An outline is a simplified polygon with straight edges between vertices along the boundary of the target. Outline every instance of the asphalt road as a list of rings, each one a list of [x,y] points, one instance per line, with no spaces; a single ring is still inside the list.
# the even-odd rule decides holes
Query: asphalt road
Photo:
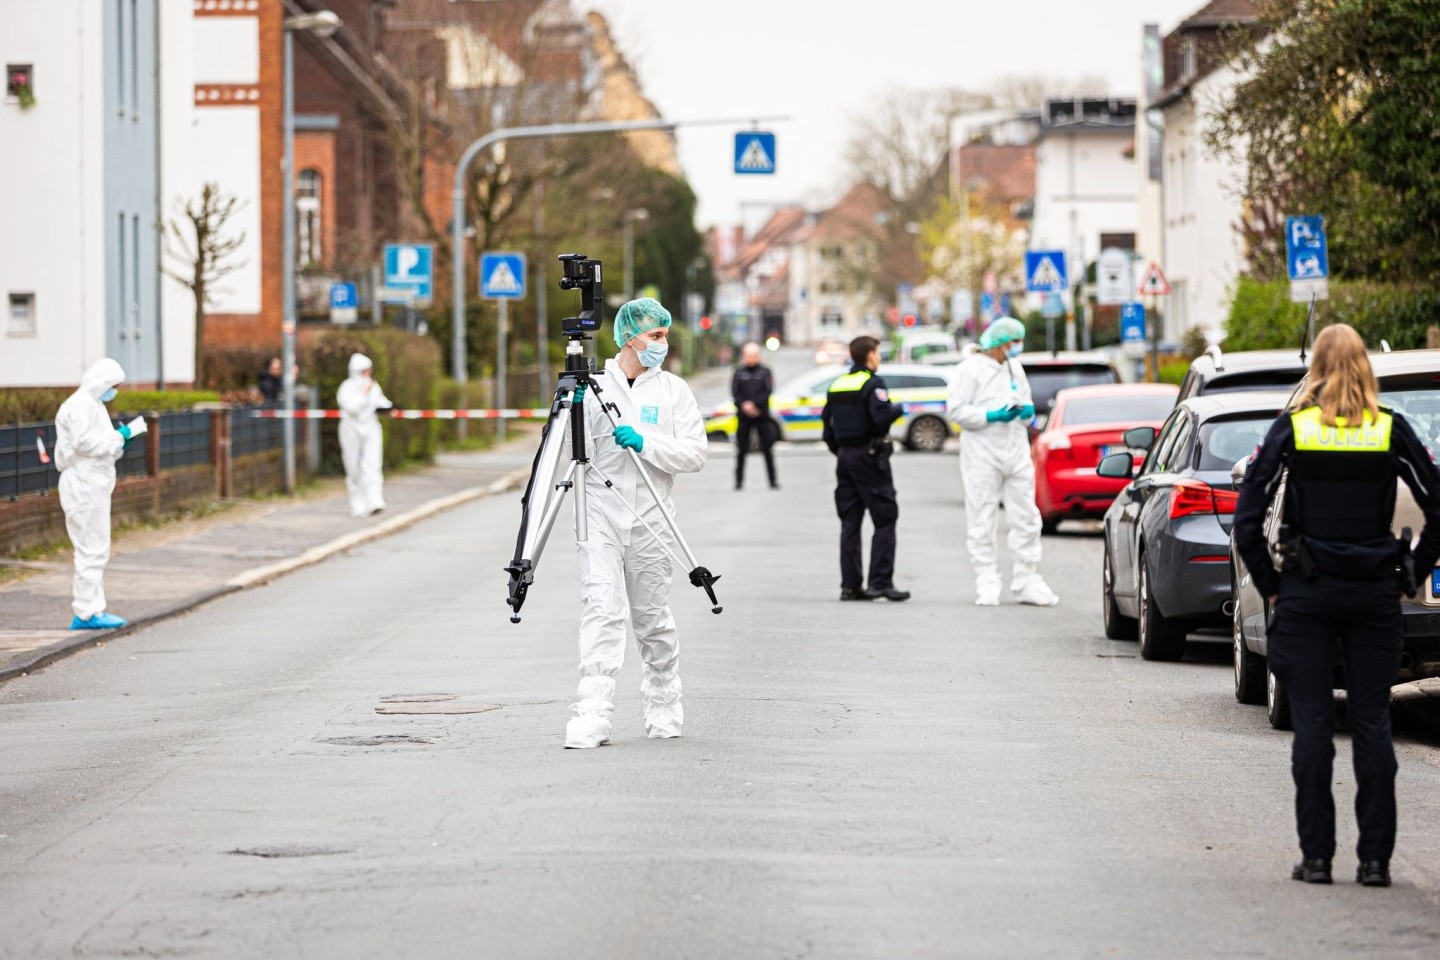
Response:
[[[1287,879],[1295,854],[1286,736],[1268,730],[1261,710],[1234,703],[1223,642],[1180,664],[1150,664],[1100,634],[1098,539],[1082,533],[1048,538],[1045,570],[1063,600],[1058,608],[973,608],[954,455],[896,455],[902,510],[897,582],[916,593],[907,604],[839,604],[829,456],[814,446],[782,451],[782,491],[731,492],[728,451],[716,451],[707,472],[681,481],[680,520],[702,561],[723,574],[721,617],[683,580],[675,588],[689,720],[683,740],[644,740],[634,655],[621,678],[613,745],[579,753],[559,746],[574,683],[577,589],[573,554],[558,537],[517,627],[507,623],[503,573],[519,512],[515,496],[480,501],[256,590],[227,598],[0,688],[0,957],[401,957],[1434,957],[1440,915],[1440,748],[1416,736],[1401,742],[1401,846],[1389,891],[1350,884],[1352,778],[1343,751],[1337,769],[1342,849],[1333,888],[1308,887]],[[478,714],[385,715],[386,697],[453,694],[420,709],[498,705]]]

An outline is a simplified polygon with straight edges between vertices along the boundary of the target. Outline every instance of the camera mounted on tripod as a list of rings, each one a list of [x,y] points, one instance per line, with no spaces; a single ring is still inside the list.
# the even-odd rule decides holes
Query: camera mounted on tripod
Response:
[[[603,286],[601,261],[589,259],[582,253],[572,253],[558,256],[563,268],[563,275],[559,282],[560,290],[579,290],[581,294],[581,310],[578,316],[565,318],[562,322],[562,330],[567,337],[579,339],[600,331],[603,321]]]

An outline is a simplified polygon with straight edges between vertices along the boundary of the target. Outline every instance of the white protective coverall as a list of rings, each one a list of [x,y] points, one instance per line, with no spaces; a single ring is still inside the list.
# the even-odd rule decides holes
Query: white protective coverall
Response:
[[[1041,558],[1041,518],[1035,500],[1034,470],[1026,423],[1024,419],[996,422],[987,421],[986,412],[1014,404],[1023,405],[1033,403],[1028,381],[1020,363],[1012,359],[1002,363],[979,351],[962,363],[950,388],[948,409],[951,419],[961,426],[960,459],[967,523],[967,547],[976,578],[977,595],[998,597],[1000,581],[997,556],[998,509],[1003,498],[1009,530],[1007,543],[1014,557],[1010,590],[1019,597],[1034,583],[1049,593],[1037,571]]]
[[[349,376],[337,390],[337,404],[341,411],[339,437],[352,517],[362,517],[384,508],[382,463],[383,447],[383,433],[376,411],[392,406],[382,389],[371,377],[361,374],[372,369],[372,362],[364,355],[356,353],[349,360]]]
[[[60,472],[59,495],[74,552],[73,609],[75,617],[85,621],[106,611],[103,576],[111,551],[111,496],[116,483],[116,462],[123,453],[125,441],[112,422],[100,397],[125,379],[123,369],[114,359],[105,358],[92,365],[83,375],[81,387],[61,404],[56,417],[57,436],[54,461]]]
[[[596,376],[603,392],[600,398],[619,407],[618,423],[630,425],[645,438],[639,455],[662,501],[658,505],[650,495],[627,451],[614,442],[611,425],[589,392],[581,405],[586,415],[587,443],[594,468],[615,483],[618,492],[607,489],[593,471],[587,483],[588,539],[578,545],[583,610],[579,630],[580,678],[573,716],[566,728],[566,746],[597,746],[609,739],[616,677],[623,663],[627,623],[632,627],[643,664],[641,691],[648,737],[680,737],[683,725],[676,625],[668,604],[673,564],[670,556],[624,504],[632,504],[650,526],[678,553],[661,511],[675,516],[671,492],[675,474],[699,471],[707,461],[708,445],[698,404],[684,379],[657,368],[646,369],[632,386],[615,358]]]

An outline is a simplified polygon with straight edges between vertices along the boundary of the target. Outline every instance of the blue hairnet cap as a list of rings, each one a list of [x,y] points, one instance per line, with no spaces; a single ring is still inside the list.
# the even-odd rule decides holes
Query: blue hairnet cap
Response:
[[[655,299],[646,297],[632,300],[621,306],[616,315],[613,334],[617,345],[622,347],[636,336],[658,327],[669,327],[672,323],[671,314]]]
[[[1026,335],[1025,326],[1018,320],[1011,317],[1001,317],[996,320],[985,329],[979,340],[979,344],[982,349],[989,350],[1017,340],[1023,340]]]

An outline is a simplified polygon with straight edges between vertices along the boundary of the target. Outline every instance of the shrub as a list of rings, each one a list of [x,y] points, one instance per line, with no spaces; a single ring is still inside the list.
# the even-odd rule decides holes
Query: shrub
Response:
[[[1440,291],[1364,281],[1331,282],[1330,300],[1316,303],[1316,329],[1340,321],[1354,326],[1368,345],[1377,349],[1383,339],[1394,349],[1426,347],[1428,328],[1440,322]],[[1239,279],[1226,323],[1226,350],[1299,348],[1309,305],[1290,303],[1288,281],[1263,283],[1243,276]]]
[[[222,392],[251,390],[257,387],[259,374],[272,357],[281,356],[281,350],[278,345],[272,347],[236,346],[215,346],[205,348],[205,378],[207,387]],[[304,372],[302,367],[302,382],[304,379]]]
[[[319,387],[321,406],[333,406],[339,386],[347,378],[350,355],[364,353],[373,363],[374,377],[397,408],[430,408],[436,404],[441,376],[441,351],[435,340],[388,327],[368,330],[330,331],[321,334],[303,348],[301,362],[305,381]],[[384,466],[393,468],[409,460],[431,461],[437,447],[439,431],[435,420],[394,420],[381,418],[385,435]],[[338,421],[322,421],[322,456],[326,469],[335,469],[339,462]]]
[[[70,389],[58,388],[8,388],[0,392],[0,423],[33,422],[53,421],[62,402],[74,392]],[[167,412],[188,409],[199,402],[213,402],[219,399],[217,393],[206,391],[121,391],[108,406],[112,413],[127,412]]]

